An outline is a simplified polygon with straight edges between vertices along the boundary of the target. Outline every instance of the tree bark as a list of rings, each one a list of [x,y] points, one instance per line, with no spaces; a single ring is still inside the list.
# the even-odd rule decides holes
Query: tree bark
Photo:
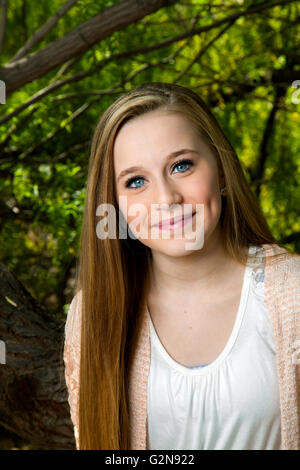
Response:
[[[0,331],[1,349],[0,380],[0,425],[24,439],[37,449],[75,449],[73,426],[70,416],[67,391],[64,374],[63,350],[64,342],[64,321],[59,321],[44,308],[38,304],[30,294],[8,269],[0,264]]]
[[[4,81],[6,85],[6,92],[7,96],[11,93],[25,84],[45,75],[49,71],[61,65],[71,58],[83,53],[106,37],[115,32],[164,7],[174,4],[177,0],[124,0],[104,10],[96,16],[86,21],[70,32],[63,37],[32,54],[10,63],[0,68],[0,79]]]

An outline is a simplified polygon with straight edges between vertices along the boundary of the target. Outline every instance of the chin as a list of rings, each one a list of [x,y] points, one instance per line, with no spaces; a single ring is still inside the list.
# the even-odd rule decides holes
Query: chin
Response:
[[[154,251],[171,257],[181,257],[189,255],[202,248],[200,241],[196,246],[194,240],[184,239],[179,240],[175,240],[169,239],[171,240],[157,240],[153,241],[145,240],[146,241],[140,240],[140,241]],[[188,246],[192,244],[192,249]]]

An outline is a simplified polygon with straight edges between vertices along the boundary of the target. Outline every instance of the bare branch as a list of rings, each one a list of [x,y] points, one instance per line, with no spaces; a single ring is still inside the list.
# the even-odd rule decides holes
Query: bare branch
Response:
[[[90,49],[92,46],[111,34],[160,9],[175,3],[177,0],[148,0],[147,2],[140,0],[123,0],[116,4],[105,9],[99,14],[83,23],[60,39],[50,44],[44,48],[28,56],[15,61],[0,68],[0,74],[1,78],[6,84],[6,96],[26,83],[31,82],[37,78],[43,76],[48,72],[61,65],[68,60]]]
[[[285,95],[287,91],[285,87],[276,86],[275,90],[275,94],[273,106],[269,114],[264,131],[262,140],[260,145],[259,158],[256,171],[254,173],[254,177],[257,181],[255,191],[257,198],[259,198],[261,189],[261,182],[263,179],[266,164],[268,156],[268,147],[269,141],[272,135],[275,122],[275,117],[279,109],[279,104],[282,99]]]
[[[36,103],[42,99],[42,98],[56,90],[66,85],[74,82],[79,81],[97,72],[97,73],[107,64],[114,60],[117,61],[123,58],[128,58],[136,55],[136,49],[131,51],[126,51],[122,53],[111,56],[99,62],[96,67],[90,68],[87,72],[83,72],[75,75],[64,80],[57,81],[57,78],[65,72],[74,62],[78,60],[76,57],[70,60],[67,64],[63,64],[62,68],[60,70],[55,77],[53,82],[42,90],[40,90],[28,100],[10,113],[0,118],[0,125],[5,123],[26,109],[30,106]],[[187,45],[183,45],[179,50],[180,50]],[[106,92],[98,92],[102,94],[106,94]]]
[[[165,20],[161,20],[154,22],[153,21],[141,20],[140,22],[143,26],[148,27],[152,26],[160,28],[163,25],[171,24],[171,25],[184,23],[182,24],[184,24],[191,21],[195,19],[194,15],[187,17],[183,17],[175,19],[173,18]]]
[[[32,146],[24,152],[18,155],[18,161],[23,159],[27,157],[33,153],[42,145],[49,141],[65,128],[59,127],[54,131],[39,142],[36,145]],[[65,124],[67,125],[75,119],[79,117],[82,113],[86,112],[95,101],[99,101],[99,92],[97,97],[84,104],[71,115],[67,119]],[[119,87],[124,85],[125,83],[129,82],[139,73],[143,71],[152,66],[151,64],[146,64],[141,67],[137,70],[132,73],[127,77],[120,83],[116,85],[109,90],[111,92]],[[8,160],[1,159],[2,163],[4,160],[5,162],[13,160],[13,159]],[[104,94],[107,94],[107,90],[106,92],[101,92],[100,97]],[[118,92],[121,93],[121,91]]]
[[[30,155],[37,150],[37,149],[57,135],[60,132],[65,129],[62,127],[58,127],[58,128],[49,134],[39,142],[36,144],[32,146],[22,153],[19,156],[18,160],[22,160]],[[98,98],[97,99],[93,98],[89,103],[85,103],[81,106],[66,120],[66,124],[68,124],[78,117],[88,109]]]
[[[72,59],[63,65],[58,72],[50,85],[39,91],[28,100],[13,111],[9,114],[4,116],[5,117],[0,118],[0,125],[5,123],[20,113],[25,109],[34,104],[53,91],[61,87],[74,81],[79,80],[92,73],[91,71],[86,74],[79,74],[69,79],[59,81],[58,78],[66,72],[76,62],[81,58],[79,57]]]
[[[7,95],[26,83],[30,82],[39,77],[44,75],[49,71],[73,57],[84,52],[97,43],[114,32],[119,30],[151,13],[155,12],[160,8],[174,4],[177,0],[150,0],[146,2],[139,0],[124,0],[106,9],[96,16],[82,24],[73,31],[42,49],[25,58],[19,60],[0,68],[0,74],[3,78],[6,84]],[[272,3],[264,2],[263,4],[252,6],[243,11],[239,11],[213,23],[176,36],[148,48],[149,51],[165,47],[179,40],[194,34],[198,34],[234,20],[238,18],[256,14],[264,10],[279,5],[283,6],[299,0],[278,0]]]
[[[146,48],[136,49],[135,54],[151,52],[158,49],[169,46],[173,43],[194,35],[199,35],[200,33],[208,31],[228,22],[235,21],[241,17],[250,16],[248,15],[260,13],[263,9],[271,8],[278,5],[284,5],[289,3],[293,3],[298,0],[284,0],[271,3],[266,2],[257,6],[248,8],[244,11],[232,14],[227,17],[217,21],[209,25],[194,29],[194,28],[184,33],[178,35],[171,38],[155,44]]]
[[[1,13],[0,32],[0,54],[1,56],[3,45],[4,37],[6,25],[6,12],[7,0],[2,0],[1,5]]]
[[[165,42],[161,42],[148,47],[126,51],[119,54],[113,55],[99,62],[96,67],[90,69],[86,72],[81,73],[64,80],[57,81],[57,77],[64,73],[74,63],[80,60],[81,56],[75,57],[62,66],[61,70],[57,74],[53,83],[38,92],[25,103],[24,103],[9,114],[0,118],[0,124],[3,124],[21,112],[29,106],[37,102],[50,93],[64,86],[73,82],[79,81],[97,72],[107,64],[112,61],[118,61],[135,55],[135,61],[139,61],[137,55],[142,54],[144,55],[151,51],[165,46]],[[273,84],[280,83],[284,80],[289,83],[292,81],[291,77],[297,74],[297,71],[290,70],[290,67],[288,71],[289,76],[285,78],[285,69],[276,70],[271,80],[262,79],[254,84],[246,83],[243,86],[243,92],[251,91],[254,88],[260,86],[269,86]],[[166,65],[171,62],[176,56],[180,55],[181,50],[187,47],[188,41],[175,52],[176,53],[161,61],[155,64],[151,64],[151,66],[163,66],[167,69]],[[196,17],[191,29],[185,33],[185,38],[191,38],[200,30],[194,28],[200,13]],[[205,47],[205,51],[223,32],[222,31]],[[214,75],[215,81],[224,82],[218,79],[215,71],[211,70],[211,74]],[[205,52],[201,50],[194,60],[195,62]],[[170,40],[173,42],[182,38],[182,35],[174,37]],[[270,40],[275,33],[273,32],[269,34]],[[176,72],[174,66],[170,71]],[[238,83],[239,89],[242,85],[241,82]],[[236,19],[231,21],[230,25],[236,21]],[[177,74],[183,74],[182,69]],[[226,25],[224,31],[230,26]],[[145,64],[144,58],[141,62]],[[67,99],[65,97],[56,99]],[[188,75],[192,77],[193,73]],[[185,69],[185,74],[188,72]],[[175,80],[178,81],[178,76]],[[191,67],[193,63],[188,66]]]
[[[28,36],[28,32],[26,20],[26,0],[22,0],[21,13],[21,20],[22,30],[23,42],[27,41]]]
[[[73,5],[79,1],[77,0],[68,0],[55,14],[52,18],[47,21],[41,28],[36,31],[33,35],[17,53],[11,60],[9,63],[11,63],[22,58],[37,44],[45,37],[47,33],[53,29],[59,20]]]
[[[58,71],[55,77],[55,80],[62,75],[65,75],[73,65],[81,60],[82,56],[83,55],[79,55],[79,56],[73,58],[66,62],[67,63],[62,64],[61,68]]]
[[[71,147],[66,151],[64,151],[56,155],[55,155],[51,158],[51,162],[55,162],[62,161],[66,160],[69,156],[80,151],[88,149],[89,146],[91,142],[90,139],[82,143],[78,144],[77,144]],[[43,158],[40,157],[31,159],[35,162],[41,161],[42,163],[46,160]]]
[[[185,74],[187,74],[192,67],[201,57],[208,49],[211,45],[219,39],[225,32],[227,30],[234,24],[236,20],[233,20],[228,24],[210,41],[196,54],[194,58],[190,63],[173,81],[175,83],[179,81]]]
[[[120,94],[120,92],[118,91],[110,92],[112,91],[100,90],[90,90],[92,91],[88,91],[69,93],[59,96],[54,96],[51,100],[51,102],[60,102],[65,100],[69,100],[74,98],[78,98],[92,96],[96,96],[101,97],[99,96],[109,95]]]

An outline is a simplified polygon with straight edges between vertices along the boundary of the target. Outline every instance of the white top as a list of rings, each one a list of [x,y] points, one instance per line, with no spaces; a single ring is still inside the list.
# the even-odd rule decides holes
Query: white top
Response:
[[[150,328],[151,360],[148,381],[147,406],[147,449],[184,450],[281,450],[280,403],[273,332],[271,323],[268,317],[264,294],[264,266],[263,247],[250,246],[249,253],[256,253],[257,263],[255,267],[246,266],[244,276],[240,302],[233,329],[225,347],[215,361],[203,366],[187,367],[173,360],[161,343],[148,312]]]

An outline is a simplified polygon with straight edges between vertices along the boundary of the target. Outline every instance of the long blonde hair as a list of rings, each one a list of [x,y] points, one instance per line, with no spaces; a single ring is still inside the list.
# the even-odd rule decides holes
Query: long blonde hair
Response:
[[[235,151],[221,129],[217,121],[203,100],[189,88],[167,83],[153,82],[144,84],[118,98],[102,115],[94,131],[91,147],[85,205],[80,242],[80,248],[76,291],[82,290],[82,315],[79,405],[79,447],[86,450],[130,449],[130,435],[128,385],[129,371],[134,357],[142,310],[149,288],[149,270],[152,258],[150,249],[137,240],[129,237],[125,239],[114,238],[98,239],[96,232],[96,208],[101,203],[113,204],[117,214],[117,229],[119,229],[118,207],[114,184],[113,149],[115,138],[124,123],[138,116],[159,108],[183,114],[193,122],[201,135],[210,145],[225,176],[227,195],[223,200],[220,220],[225,248],[230,256],[242,264],[246,263],[245,248],[252,244],[276,243],[258,203],[250,189]]]

